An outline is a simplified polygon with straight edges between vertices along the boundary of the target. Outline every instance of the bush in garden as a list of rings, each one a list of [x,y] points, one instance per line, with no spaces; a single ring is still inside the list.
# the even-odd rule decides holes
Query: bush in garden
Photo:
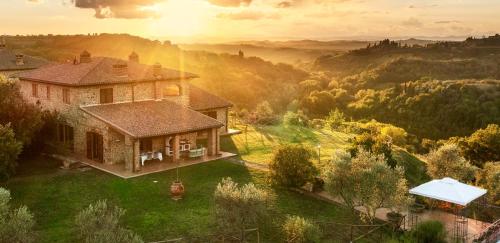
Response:
[[[217,224],[220,232],[227,234],[232,234],[239,233],[241,242],[243,242],[245,238],[245,229],[256,227],[265,219],[269,209],[272,206],[274,199],[273,195],[265,190],[256,188],[252,183],[247,184],[240,187],[237,183],[233,182],[231,178],[224,178],[217,186],[214,194],[215,202],[215,211]]]
[[[414,240],[418,243],[446,243],[446,230],[444,226],[441,222],[437,221],[429,220],[431,221],[425,221],[417,225],[415,229],[412,230],[411,235]]]
[[[86,243],[105,243],[109,242],[122,243],[136,243],[143,242],[141,238],[133,232],[121,226],[120,221],[121,217],[125,214],[125,210],[118,207],[113,207],[108,205],[107,201],[104,200],[90,205],[79,213],[75,219],[75,223],[77,227],[79,240]]]
[[[13,129],[11,129],[10,124],[4,126],[0,124],[0,181],[8,179],[15,171],[17,164],[17,159],[22,150],[22,143],[16,140],[15,135]]]
[[[32,215],[26,206],[22,206],[16,209],[10,209],[10,192],[5,189],[0,187],[0,242],[19,243],[27,243],[35,241],[35,234],[33,230],[33,226],[36,225]]]
[[[320,242],[321,234],[319,228],[311,223],[310,221],[298,216],[289,216],[287,218],[282,226],[282,230],[284,235],[284,241],[288,243],[297,243],[316,242]]]
[[[309,149],[301,145],[282,145],[275,150],[273,157],[269,165],[270,173],[270,177],[273,183],[287,187],[295,187],[297,188],[302,186],[307,182],[311,181],[316,173],[316,169],[311,160],[313,152]]]
[[[285,113],[285,114],[283,117],[283,122],[285,125],[298,126],[306,126],[308,122],[307,117],[300,111],[297,113],[289,111]]]

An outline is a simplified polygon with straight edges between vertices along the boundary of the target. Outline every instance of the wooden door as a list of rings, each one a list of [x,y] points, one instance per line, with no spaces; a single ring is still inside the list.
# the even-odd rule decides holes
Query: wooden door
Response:
[[[86,136],[87,146],[87,158],[98,162],[103,162],[103,136],[97,133],[93,132],[87,132]]]

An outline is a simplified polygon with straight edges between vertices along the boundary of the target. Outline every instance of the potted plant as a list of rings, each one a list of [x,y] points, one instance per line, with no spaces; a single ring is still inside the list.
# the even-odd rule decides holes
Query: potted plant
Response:
[[[408,194],[398,195],[397,194],[389,200],[388,205],[391,210],[391,211],[386,214],[387,219],[393,226],[393,230],[396,230],[400,228],[404,215],[402,213],[403,210],[408,208],[408,206],[412,204],[414,202],[413,198],[407,195]]]
[[[183,195],[184,195],[185,189],[182,183],[179,179],[179,167],[177,164],[176,173],[176,180],[172,182],[170,189],[171,194],[171,198],[174,200],[177,200],[182,199]]]

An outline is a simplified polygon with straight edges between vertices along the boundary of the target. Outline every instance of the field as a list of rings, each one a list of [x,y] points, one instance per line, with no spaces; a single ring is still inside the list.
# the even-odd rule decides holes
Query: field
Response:
[[[223,138],[221,146],[222,150],[238,154],[240,158],[244,160],[261,164],[267,164],[272,158],[274,149],[282,144],[301,144],[312,147],[315,151],[320,153],[321,162],[331,159],[332,152],[336,149],[347,149],[350,145],[349,139],[354,137],[354,134],[346,133],[339,131],[333,131],[327,128],[316,129],[305,127],[287,126],[282,124],[269,126],[257,126],[237,124],[233,127],[242,131],[241,134],[235,135],[230,138]],[[417,185],[427,181],[428,178],[425,172],[425,166],[422,161],[410,153],[403,149],[395,147],[393,151],[394,156],[400,166],[404,167],[406,173],[406,177],[410,185]],[[321,146],[318,152],[317,145]]]
[[[230,139],[227,138],[222,141],[221,148],[226,151],[238,153],[243,160],[264,164],[267,164],[272,158],[273,150],[278,146],[282,144],[303,144],[314,148],[321,156],[321,160],[326,160],[330,159],[332,152],[336,149],[345,149],[349,144],[348,140],[354,135],[327,129],[315,129],[303,127],[279,125],[265,126],[257,126],[237,124],[234,128],[242,131],[242,133],[234,136]],[[317,147],[319,144],[321,147],[319,151]]]
[[[271,189],[266,182],[266,176],[264,172],[251,170],[227,161],[218,161],[182,168],[179,173],[188,193],[184,199],[176,202],[170,199],[169,186],[175,175],[174,171],[163,172],[126,180],[93,169],[82,171],[76,170],[64,171],[57,168],[57,162],[46,158],[37,158],[29,160],[23,160],[18,175],[5,184],[0,184],[11,191],[14,205],[26,204],[34,214],[37,222],[36,229],[40,242],[75,242],[74,218],[79,211],[91,203],[104,199],[127,210],[124,220],[125,225],[139,234],[147,241],[155,241],[175,238],[183,236],[203,236],[213,232],[214,226],[213,199],[212,195],[217,184],[222,178],[230,176],[239,183],[253,182],[260,187]],[[275,209],[277,215],[272,218],[281,218],[288,214],[300,215],[315,221],[331,221],[347,223],[359,222],[358,217],[345,208],[318,200],[286,190],[274,189],[277,197]],[[260,230],[265,242],[276,242],[276,226]],[[345,228],[338,227],[330,230],[337,240],[348,234]]]

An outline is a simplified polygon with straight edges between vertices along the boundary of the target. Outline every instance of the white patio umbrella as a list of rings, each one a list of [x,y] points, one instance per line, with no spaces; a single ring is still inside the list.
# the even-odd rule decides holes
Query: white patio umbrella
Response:
[[[423,184],[409,190],[410,194],[418,195],[430,198],[448,202],[460,205],[465,206],[474,200],[486,194],[487,190],[477,187],[465,184],[451,178],[446,177],[442,179],[436,179]]]

